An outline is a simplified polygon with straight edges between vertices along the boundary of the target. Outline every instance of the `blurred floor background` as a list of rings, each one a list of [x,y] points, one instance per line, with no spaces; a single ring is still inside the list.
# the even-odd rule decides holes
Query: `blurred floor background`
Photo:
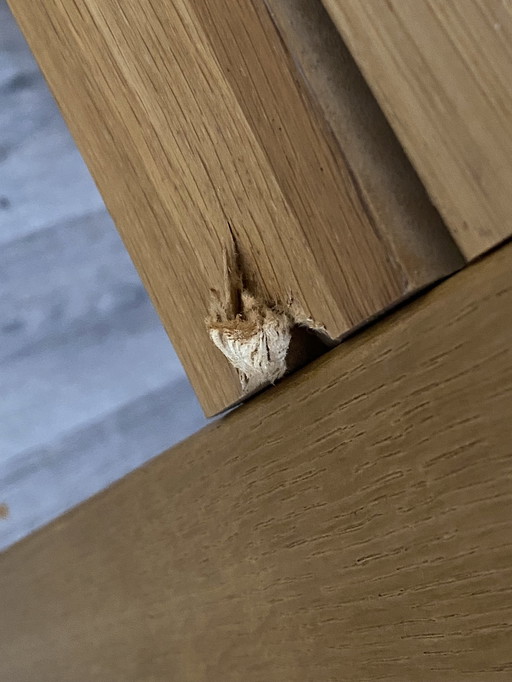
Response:
[[[206,422],[184,373],[43,78],[6,5],[0,0],[0,509],[0,550],[110,484],[164,449],[202,427]]]

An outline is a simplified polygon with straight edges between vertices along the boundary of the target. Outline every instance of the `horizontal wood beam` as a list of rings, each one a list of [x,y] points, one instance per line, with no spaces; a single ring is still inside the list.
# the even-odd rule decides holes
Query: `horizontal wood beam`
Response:
[[[459,273],[417,301],[350,340],[288,380],[159,457],[98,496],[0,556],[0,678],[28,682],[96,682],[274,680],[419,680],[509,680],[512,663],[512,474],[510,410],[512,397],[512,280],[512,244]]]
[[[335,339],[412,292],[453,271],[461,264],[460,255],[425,195],[405,179],[397,192],[407,217],[405,235],[403,222],[368,199],[376,193],[355,164],[351,164],[316,99],[308,89],[263,1],[201,0],[122,0],[116,3],[97,0],[10,0],[10,4],[54,93],[207,414],[215,414],[245,397],[235,370],[210,340],[205,322],[211,303],[211,290],[225,291],[223,252],[235,235],[246,287],[265,305],[281,307],[295,321],[306,322]],[[393,155],[382,154],[389,176],[399,176]],[[392,139],[392,148],[399,146],[386,126],[379,133]],[[358,135],[347,127],[344,138]]]

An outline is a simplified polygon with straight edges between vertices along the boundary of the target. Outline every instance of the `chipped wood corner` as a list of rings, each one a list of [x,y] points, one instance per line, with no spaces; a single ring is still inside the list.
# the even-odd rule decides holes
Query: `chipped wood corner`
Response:
[[[324,327],[306,315],[297,301],[289,294],[286,306],[265,301],[261,295],[251,290],[244,276],[235,236],[229,224],[230,236],[228,245],[223,248],[224,290],[211,289],[210,311],[206,323],[210,338],[227,359],[239,376],[243,398],[273,384],[288,372],[301,366],[337,343],[329,337]]]
[[[237,372],[242,387],[243,397],[274,383],[286,373],[287,369],[286,359],[291,341],[292,319],[285,310],[276,305],[269,305],[256,294],[249,291],[243,277],[235,239],[232,232],[229,246],[224,248],[223,258],[224,264],[224,292],[211,288],[210,314],[206,321],[209,335],[214,344],[224,355]]]

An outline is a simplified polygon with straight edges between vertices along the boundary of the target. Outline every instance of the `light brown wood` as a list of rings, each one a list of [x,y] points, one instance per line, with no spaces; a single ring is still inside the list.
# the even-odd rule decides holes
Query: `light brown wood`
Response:
[[[454,268],[458,258],[445,225],[427,196],[426,191],[396,137],[322,3],[317,0],[265,0],[282,37],[310,91],[312,97],[321,109],[336,138],[359,187],[368,211],[391,247],[398,262],[405,263],[412,286],[429,281],[435,273],[433,265],[447,272]]]
[[[426,187],[463,252],[469,258],[474,258],[512,234],[512,88],[512,3],[501,0],[323,0],[419,173]]]
[[[512,248],[511,244],[460,273],[368,331],[352,339],[286,381],[165,454],[0,557],[0,643],[0,678],[28,682],[87,682],[252,681],[385,680],[424,681],[509,680],[512,669],[512,477],[510,408],[512,399],[512,282],[510,276]]]
[[[287,306],[292,299],[294,313],[336,338],[398,300],[457,267],[461,261],[432,213],[432,241],[423,254],[421,245],[410,257],[395,247],[393,216],[381,217],[365,200],[363,175],[351,169],[320,108],[308,92],[264,4],[255,0],[241,3],[224,0],[168,0],[104,2],[100,0],[11,0],[10,4],[50,84],[207,414],[218,412],[242,398],[237,375],[208,338],[205,323],[212,289],[223,288],[222,254],[232,225],[248,286],[268,303]]]

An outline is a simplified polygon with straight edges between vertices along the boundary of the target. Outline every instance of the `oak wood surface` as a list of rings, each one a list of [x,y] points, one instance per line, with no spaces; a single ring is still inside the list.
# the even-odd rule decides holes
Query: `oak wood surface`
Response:
[[[426,187],[463,252],[469,259],[478,256],[512,234],[512,131],[512,4],[507,0],[389,0],[378,2],[371,0],[323,0],[416,168]]]
[[[426,191],[359,70],[353,58],[324,7],[318,0],[265,0],[282,38],[317,105],[322,111],[343,152],[346,162],[356,179],[368,210],[379,229],[385,236],[398,261],[406,264],[412,286],[427,282],[435,275],[434,267],[447,272],[463,259],[458,255],[444,223],[426,195]]]
[[[77,680],[120,682],[284,680],[288,682],[350,680],[430,681],[509,680],[512,668],[512,472],[510,411],[512,396],[512,284],[510,276],[512,244],[469,267],[392,316],[346,342],[310,366],[158,458],[103,493],[0,556],[0,679],[45,682]]]
[[[255,0],[247,2],[184,0],[122,0],[108,4],[100,0],[11,0],[10,4],[46,76],[207,414],[218,412],[242,398],[238,377],[209,339],[205,323],[212,289],[223,288],[222,253],[232,225],[248,285],[268,303],[286,305],[293,299],[294,309],[336,338],[413,291],[458,267],[460,260],[433,216],[432,240],[409,257],[395,248],[393,216],[381,217],[364,198],[364,175],[352,170],[322,111],[310,94],[264,4]]]

